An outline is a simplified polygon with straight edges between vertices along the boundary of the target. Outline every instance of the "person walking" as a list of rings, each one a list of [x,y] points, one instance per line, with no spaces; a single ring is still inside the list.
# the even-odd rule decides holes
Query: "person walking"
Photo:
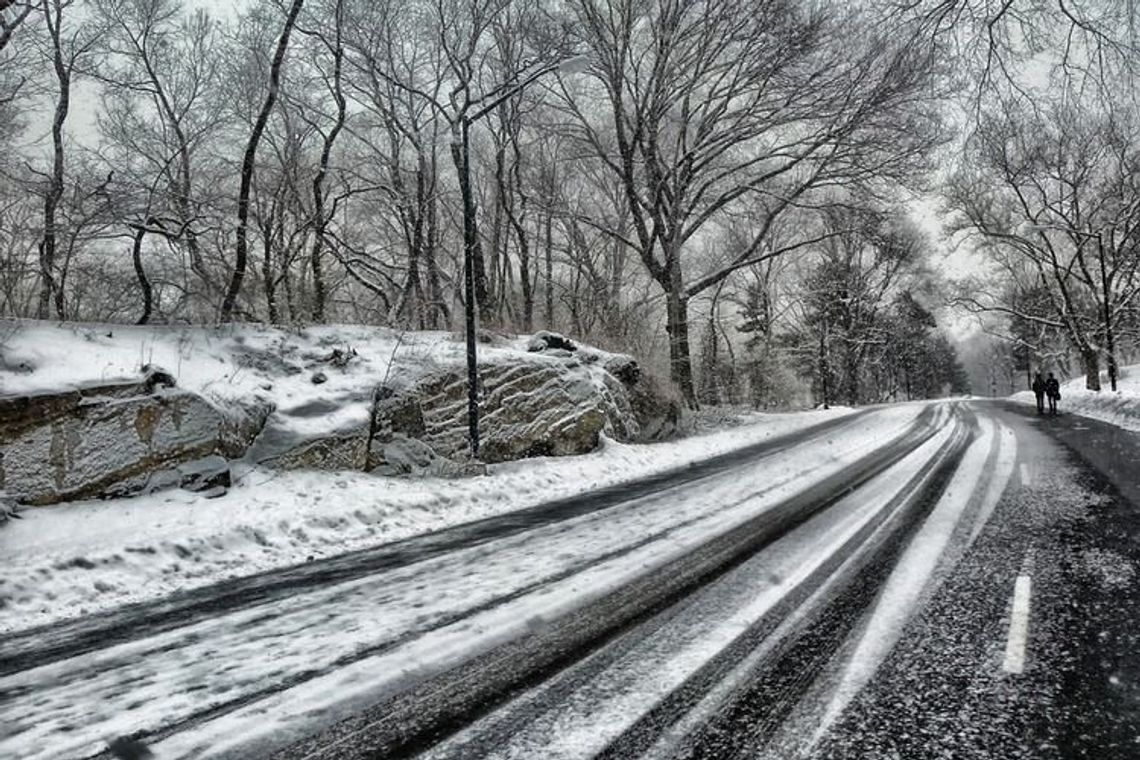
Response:
[[[1061,399],[1059,380],[1050,372],[1045,383],[1045,392],[1048,398],[1049,404],[1049,411],[1051,415],[1057,415],[1057,402]]]
[[[1031,385],[1031,388],[1035,396],[1037,409],[1037,414],[1044,414],[1045,381],[1039,370],[1035,375]]]

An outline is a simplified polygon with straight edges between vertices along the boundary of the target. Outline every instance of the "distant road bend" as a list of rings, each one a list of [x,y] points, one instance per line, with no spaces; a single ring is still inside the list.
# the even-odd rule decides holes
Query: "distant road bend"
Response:
[[[1064,577],[1047,558],[1090,539],[1057,526],[1100,529],[1076,511],[1040,508],[1044,488],[1054,506],[1100,499],[1128,505],[1110,474],[1079,464],[1043,421],[993,403],[942,402],[878,407],[623,488],[590,494],[372,549],[221,584],[101,616],[10,636],[0,651],[0,700],[7,724],[0,735],[0,758],[108,757],[107,739],[126,735],[148,743],[158,758],[788,757],[919,757],[954,748],[963,757],[1017,757],[1017,747],[1053,747],[1058,757],[1076,756],[1078,741],[1043,717],[1086,700],[1117,711],[1110,728],[1077,726],[1097,742],[1128,724],[1127,708],[1098,692],[1064,694],[1061,681],[1082,664],[1065,660],[1059,643],[1080,640],[1089,620],[1057,613],[1050,629],[1038,623],[1042,611],[1071,604],[1084,576]],[[893,723],[901,693],[920,724],[901,733]],[[1121,590],[1081,588],[1087,602]],[[1099,621],[1102,631],[1129,627],[1123,620]],[[954,722],[983,725],[968,737]]]

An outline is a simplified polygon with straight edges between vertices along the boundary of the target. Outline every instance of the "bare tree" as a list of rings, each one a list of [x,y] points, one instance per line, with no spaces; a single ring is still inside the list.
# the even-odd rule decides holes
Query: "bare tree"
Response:
[[[426,7],[412,4],[400,19],[402,31],[410,29],[437,41],[442,62],[446,96],[441,98],[442,89],[430,92],[390,71],[379,70],[375,73],[415,98],[422,99],[446,122],[450,135],[449,149],[459,189],[464,247],[464,292],[468,372],[468,423],[472,455],[478,455],[478,376],[476,360],[475,304],[479,304],[480,318],[491,318],[487,276],[479,229],[471,143],[473,127],[501,107],[504,103],[545,76],[555,73],[568,57],[565,38],[546,28],[547,15],[539,3],[520,3],[512,31],[530,42],[528,55],[522,58],[520,68],[505,70],[493,64],[492,28],[512,7],[510,0],[435,0]]]
[[[391,4],[362,3],[351,8],[347,60],[351,68],[347,81],[363,113],[348,127],[357,144],[358,181],[383,191],[368,202],[374,225],[387,239],[374,246],[375,256],[360,250],[345,262],[350,274],[389,301],[389,319],[423,329],[437,329],[450,323],[451,315],[445,290],[446,275],[441,268],[441,242],[444,232],[441,217],[442,188],[438,156],[447,127],[436,107],[443,96],[445,62],[441,48],[423,28],[409,35],[407,18]]]
[[[42,221],[42,210],[36,208],[34,199],[22,192],[15,183],[0,183],[0,300],[0,314],[7,316],[25,316],[34,313],[36,288],[39,274],[38,255],[39,226]]]
[[[926,103],[934,67],[930,49],[858,32],[861,18],[783,0],[758,4],[721,0],[660,0],[647,4],[623,0],[604,3],[582,0],[574,5],[591,55],[591,70],[608,105],[605,115],[584,107],[585,98],[568,93],[567,101],[582,126],[581,137],[622,180],[633,223],[633,233],[620,239],[634,251],[665,294],[672,377],[690,404],[695,404],[689,346],[688,305],[691,298],[762,257],[782,253],[766,246],[773,222],[819,188],[907,175],[934,137]],[[744,204],[762,221],[751,243],[735,258],[699,275],[685,267],[692,241],[723,214]]]
[[[966,158],[947,191],[950,205],[960,215],[957,227],[981,238],[981,247],[1002,276],[1000,289],[980,287],[959,301],[972,311],[999,312],[1011,318],[1063,330],[1081,360],[1089,389],[1099,390],[1100,354],[1108,354],[1112,379],[1115,375],[1115,337],[1118,325],[1130,315],[1140,291],[1140,189],[1136,182],[1140,153],[1135,122],[1122,112],[1097,112],[1094,101],[1063,98],[1047,105],[1027,105],[1007,98],[983,117]],[[1008,299],[1009,294],[1038,288],[1046,295],[1051,308],[1046,312],[1032,311]]]
[[[5,49],[11,41],[16,31],[31,15],[35,7],[35,3],[24,0],[0,0],[0,52]]]
[[[1017,92],[1029,98],[1033,80],[1040,76],[1042,63],[1053,67],[1051,79],[1086,78],[1089,85],[1107,96],[1118,91],[1114,79],[1140,74],[1136,32],[1140,6],[1130,0],[1061,0],[1055,3],[1032,0],[891,0],[880,5],[884,23],[911,22],[909,28],[914,40],[928,39],[944,46],[951,53],[967,104],[975,118],[980,116],[986,100],[995,93]]]
[[[43,230],[39,250],[40,289],[36,313],[38,318],[47,318],[54,295],[57,315],[63,317],[62,288],[57,280],[56,259],[60,231],[57,226],[57,213],[65,188],[66,161],[65,140],[65,125],[70,111],[73,80],[78,69],[94,48],[100,32],[96,25],[73,19],[73,0],[42,0],[39,7],[47,34],[43,54],[50,63],[55,77],[55,100],[51,129],[52,155],[50,169],[46,172],[35,171],[44,180],[43,201]]]
[[[249,245],[248,241],[251,191],[258,147],[277,99],[285,57],[291,36],[305,0],[291,0],[269,68],[268,87],[252,127],[245,149],[241,166],[240,183],[237,201],[237,223],[234,265],[220,310],[219,321],[226,322],[232,317],[246,272]]]
[[[132,231],[133,240],[152,227],[152,218],[166,218],[164,239],[185,250],[190,269],[209,298],[222,291],[204,257],[198,231],[211,215],[209,195],[201,189],[207,161],[203,147],[224,128],[223,109],[217,107],[221,81],[220,42],[215,21],[202,10],[187,14],[178,0],[96,0],[94,7],[108,28],[98,45],[105,59],[97,74],[104,83],[105,107],[100,126],[105,142],[104,155],[121,182],[129,181],[147,200],[140,209],[119,208],[130,217],[123,221]],[[204,305],[207,298],[194,299]]]
[[[21,72],[23,62],[18,60],[12,44],[16,31],[31,17],[37,5],[31,0],[0,0],[0,144],[9,137],[14,130],[17,118],[16,100],[27,84],[29,77]]]
[[[348,105],[344,84],[346,0],[334,0],[316,8],[320,15],[310,25],[304,20],[298,29],[315,44],[310,52],[310,63],[327,101],[331,101],[331,114],[322,114],[318,108],[298,108],[297,116],[320,137],[319,159],[309,187],[311,199],[311,219],[308,223],[312,230],[308,262],[312,278],[312,295],[311,318],[319,322],[325,319],[328,286],[325,273],[324,254],[329,241],[329,225],[332,220],[330,211],[328,182],[333,169],[332,158],[338,139],[346,126]]]

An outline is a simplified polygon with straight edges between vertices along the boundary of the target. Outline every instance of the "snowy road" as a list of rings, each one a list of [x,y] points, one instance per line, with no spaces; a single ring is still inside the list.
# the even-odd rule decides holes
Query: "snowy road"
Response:
[[[1054,505],[1099,498],[1035,419],[988,404],[941,403],[877,408],[629,489],[518,513],[383,548],[203,590],[187,599],[65,624],[11,639],[0,651],[0,758],[98,757],[111,737],[144,737],[159,758],[548,757],[893,757],[899,740],[887,717],[904,698],[915,721],[927,719],[951,736],[962,735],[943,724],[978,699],[1004,730],[1015,712],[984,700],[994,688],[1012,702],[1041,673],[1040,570],[1054,548],[1042,521],[1088,518],[1038,504],[1026,489],[1049,487]],[[970,683],[956,697],[914,701],[946,668]],[[1131,584],[1129,557],[1103,549],[1091,559],[1110,581]],[[1010,656],[1020,660],[1025,676],[1001,669]],[[1034,691],[1042,716],[1058,703]]]

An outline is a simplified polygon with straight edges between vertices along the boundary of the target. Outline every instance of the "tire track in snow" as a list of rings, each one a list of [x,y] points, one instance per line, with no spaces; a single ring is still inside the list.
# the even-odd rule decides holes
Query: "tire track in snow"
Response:
[[[668,565],[654,568],[649,574],[624,585],[553,621],[545,631],[531,632],[523,639],[507,641],[457,668],[445,670],[393,698],[332,726],[273,757],[305,758],[406,757],[456,731],[500,705],[520,689],[534,687],[562,669],[583,659],[633,626],[639,624],[724,574],[761,548],[904,457],[936,432],[933,423],[937,413],[929,408],[920,414],[921,427],[881,448],[781,504],[779,508],[766,511]],[[225,756],[243,756],[237,748]]]
[[[632,501],[711,478],[744,464],[837,432],[866,418],[865,410],[833,420],[632,483],[610,487],[375,547],[221,582],[85,618],[28,629],[7,636],[0,657],[0,677],[128,641],[174,629],[233,610],[253,607],[296,595],[300,591],[332,585],[418,563],[496,539],[628,504]]]
[[[921,605],[921,600],[935,590],[939,582],[936,571],[950,568],[980,534],[1011,478],[1016,462],[1016,438],[1007,426],[980,418],[981,435],[969,448],[938,504],[911,541],[882,589],[838,680],[830,690],[830,697],[818,718],[809,718],[803,711],[813,712],[808,698],[801,704],[800,715],[783,728],[766,753],[766,757],[785,757],[793,745],[799,755],[810,752],[854,697],[866,686],[901,636],[906,625]],[[976,510],[970,532],[959,546],[953,543],[972,507]],[[816,724],[807,743],[795,737],[812,720]]]
[[[909,452],[901,461],[751,557],[722,578],[686,598],[682,611],[667,610],[668,625],[639,627],[637,645],[624,644],[620,654],[607,658],[603,667],[572,668],[492,717],[489,727],[474,725],[454,741],[426,755],[433,760],[517,756],[623,758],[642,756],[661,733],[684,719],[709,696],[715,704],[723,699],[723,688],[739,680],[739,663],[768,653],[780,637],[772,633],[799,614],[820,589],[850,571],[851,558],[876,545],[881,532],[892,533],[900,516],[929,485],[932,473],[955,448],[948,430]]]
[[[212,682],[219,681],[212,672],[237,663],[235,656],[226,654],[226,636],[238,643],[242,640],[259,641],[250,628],[263,624],[289,629],[291,637],[299,641],[319,641],[307,638],[306,629],[297,628],[294,612],[305,607],[321,613],[318,617],[326,617],[320,608],[327,604],[331,610],[341,606],[335,595],[324,597],[328,592],[319,589],[320,599],[308,599],[315,592],[301,589],[294,598],[279,600],[283,608],[275,611],[268,603],[257,603],[248,608],[227,613],[228,617],[207,618],[171,631],[139,636],[139,640],[123,643],[112,642],[97,654],[82,661],[95,664],[88,671],[97,675],[116,690],[98,692],[106,697],[93,720],[74,721],[75,715],[70,716],[69,747],[77,748],[63,753],[71,757],[86,754],[76,749],[85,746],[83,737],[99,731],[102,726],[122,732],[139,733],[140,728],[154,735],[171,735],[226,716],[247,707],[253,708],[269,698],[291,688],[297,688],[343,669],[348,671],[357,663],[376,658],[378,652],[388,651],[381,644],[374,648],[368,646],[336,659],[326,656],[315,658],[321,662],[297,660],[296,653],[288,653],[290,658],[274,668],[279,672],[267,673],[264,682],[234,698],[228,692],[219,698],[208,689],[194,693],[191,701],[189,690],[182,694],[177,693],[187,688],[171,677],[176,675],[184,682],[186,674],[169,672],[171,667],[180,668],[193,677],[192,668],[201,668],[201,678],[209,677]],[[86,693],[95,694],[77,667],[81,662],[77,659],[39,666],[53,671],[47,676],[47,670],[24,674],[21,678],[6,678],[3,686],[12,704],[23,699],[20,690],[26,686],[35,688],[37,706],[52,690],[66,701],[70,692],[69,684],[79,678]],[[853,461],[864,452],[871,449],[862,426],[856,426],[854,430],[837,434],[835,450],[819,444],[824,460],[836,459],[827,466],[829,471],[842,469],[841,462]],[[868,428],[884,433],[909,445],[922,430],[931,415],[908,413],[875,418]],[[129,666],[150,661],[154,657],[153,664],[147,664],[147,683],[133,684],[126,692],[118,689],[119,682],[134,673],[125,673],[117,676],[107,672],[111,656],[125,657],[123,664]],[[787,481],[787,473],[795,473],[795,478],[812,481],[811,470],[818,463],[806,458],[794,446],[780,450],[781,461],[788,461],[787,472],[779,470],[780,477]],[[610,525],[617,515],[646,508],[646,504],[623,502],[620,512],[593,509],[578,517],[602,525]],[[53,714],[40,706],[39,715],[47,720],[38,721],[20,720],[30,732],[46,741],[51,735]],[[453,623],[511,604],[508,598],[499,603],[482,607],[445,622]],[[679,499],[681,492],[675,489],[654,494],[652,508],[665,514],[662,501],[675,494]],[[151,694],[155,710],[142,709],[137,718],[133,714],[140,695]],[[723,477],[714,482],[732,484],[731,490],[740,490],[739,471],[733,470],[727,478]],[[554,521],[544,527],[549,531],[563,531],[575,521],[568,518]],[[759,477],[754,485],[746,481],[744,485],[749,492],[766,491],[771,483]],[[534,533],[520,530],[506,534],[515,542],[527,543]],[[489,539],[477,542],[466,550],[483,552],[494,551]],[[189,645],[184,653],[168,639],[184,634]],[[694,479],[684,488],[708,491],[706,480]],[[428,559],[402,569],[406,573],[420,573]],[[156,732],[154,716],[170,715],[164,727]],[[731,507],[727,501],[708,503],[715,510],[723,511]],[[377,597],[372,607],[383,611],[384,600]],[[42,753],[52,745],[39,744],[38,756],[53,756]],[[530,587],[531,594],[538,594],[547,583]],[[176,708],[166,708],[172,700],[186,702]],[[0,744],[13,748],[20,746],[7,740],[0,740]],[[369,583],[385,574],[379,572],[366,579]],[[274,651],[271,660],[281,662],[281,653]],[[280,638],[280,644],[293,648],[286,638]],[[578,571],[582,573],[590,568],[579,564]],[[223,684],[235,695],[238,691],[228,684]],[[359,584],[361,580],[353,580],[340,585]],[[641,536],[635,532],[632,536],[634,544]],[[611,557],[629,553],[627,545],[627,551],[614,553]],[[623,542],[630,543],[629,539],[614,535]],[[420,629],[420,633],[431,633],[431,629]],[[477,569],[481,563],[475,562],[470,566]],[[325,627],[329,627],[321,620],[314,620]],[[36,687],[37,682],[51,688]],[[226,681],[234,680],[225,672]],[[249,655],[257,657],[258,653],[250,651]],[[385,594],[384,588],[378,588],[381,595]],[[678,518],[669,517],[675,524]],[[515,600],[525,595],[514,595]]]

